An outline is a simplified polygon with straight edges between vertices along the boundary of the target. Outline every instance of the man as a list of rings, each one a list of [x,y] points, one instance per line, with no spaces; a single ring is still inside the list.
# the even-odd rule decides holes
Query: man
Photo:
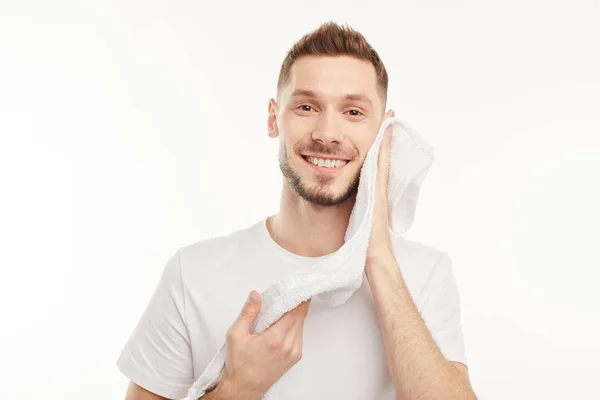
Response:
[[[343,399],[347,400],[438,399],[475,399],[469,380],[461,327],[459,297],[448,254],[389,233],[386,192],[389,156],[389,136],[384,142],[378,165],[377,198],[363,284],[344,305],[329,308],[315,297],[289,312],[259,336],[248,331],[260,308],[260,292],[297,270],[329,256],[342,246],[358,185],[360,168],[383,120],[394,115],[392,110],[385,112],[388,78],[380,58],[360,33],[328,22],[293,45],[280,70],[276,100],[270,99],[268,110],[268,136],[280,139],[279,163],[284,177],[279,213],[231,235],[204,241],[181,248],[167,264],[159,284],[139,324],[117,362],[120,369],[131,381],[126,398],[131,400],[183,398],[226,339],[227,343],[226,372],[217,386],[204,395],[203,399],[260,399],[268,390],[273,399]]]

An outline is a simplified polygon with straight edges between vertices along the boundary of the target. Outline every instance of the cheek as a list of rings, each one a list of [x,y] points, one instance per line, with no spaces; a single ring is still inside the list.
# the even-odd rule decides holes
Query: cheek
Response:
[[[316,125],[316,118],[312,117],[298,115],[292,111],[288,110],[281,117],[279,124],[281,130],[286,132],[288,137],[295,142],[302,140],[303,136],[313,131]]]
[[[357,142],[355,142],[356,149],[358,150],[359,154],[359,159],[361,162],[365,159],[374,139],[373,137],[373,139],[363,140],[361,140]]]
[[[280,136],[279,147],[280,156],[284,156],[288,159],[292,159],[298,157],[294,150],[294,146],[297,142],[297,139],[291,138],[288,136],[282,135],[284,136]]]

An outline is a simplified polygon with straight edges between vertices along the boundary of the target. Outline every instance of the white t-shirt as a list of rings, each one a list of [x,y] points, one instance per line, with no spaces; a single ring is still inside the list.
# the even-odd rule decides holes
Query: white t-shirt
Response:
[[[118,367],[130,380],[152,392],[171,399],[185,398],[190,387],[203,371],[223,344],[227,330],[238,316],[251,290],[261,292],[298,269],[311,266],[318,258],[303,257],[290,253],[273,241],[266,227],[266,218],[250,227],[226,236],[198,242],[179,249],[166,265],[159,283],[143,315],[117,361]],[[312,299],[304,326],[302,359],[277,381],[268,393],[275,399],[292,400],[299,399],[394,400],[395,393],[388,369],[385,349],[372,295],[365,275],[362,285],[346,303],[338,307],[328,307],[316,297]],[[412,298],[440,350],[448,360],[466,364],[458,291],[448,255],[434,248],[394,236],[393,243],[395,255]]]

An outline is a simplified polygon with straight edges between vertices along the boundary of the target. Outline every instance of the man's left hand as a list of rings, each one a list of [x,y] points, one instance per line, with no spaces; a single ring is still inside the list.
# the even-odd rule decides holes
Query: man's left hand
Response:
[[[385,131],[378,158],[378,170],[376,179],[375,196],[375,202],[373,218],[373,222],[367,255],[367,265],[384,257],[388,257],[393,254],[389,225],[388,204],[387,194],[390,163],[390,145],[391,139],[392,127],[390,124]]]

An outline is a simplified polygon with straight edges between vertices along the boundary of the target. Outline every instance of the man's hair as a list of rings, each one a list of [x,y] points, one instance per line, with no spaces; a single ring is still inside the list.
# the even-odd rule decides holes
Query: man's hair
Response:
[[[289,81],[292,65],[299,57],[312,55],[317,56],[348,56],[367,61],[374,66],[377,79],[377,90],[384,107],[387,101],[388,75],[385,67],[378,54],[361,33],[348,26],[340,25],[330,21],[323,24],[315,30],[305,35],[292,46],[282,64],[277,85],[277,97],[279,97],[280,91]]]

